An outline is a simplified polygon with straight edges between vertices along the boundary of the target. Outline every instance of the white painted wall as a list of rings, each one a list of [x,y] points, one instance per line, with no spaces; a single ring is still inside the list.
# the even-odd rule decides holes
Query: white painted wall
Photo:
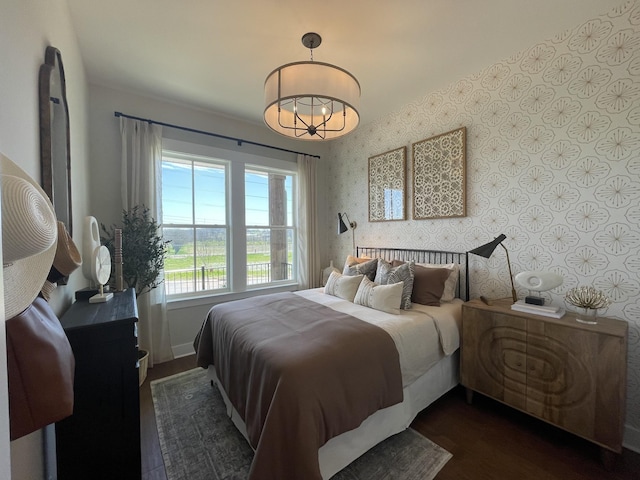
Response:
[[[81,219],[88,213],[86,99],[86,83],[84,69],[69,14],[66,0],[3,0],[0,17],[0,84],[0,150],[20,166],[36,180],[40,181],[38,97],[38,72],[43,61],[46,46],[53,45],[61,51],[66,77],[71,133],[71,176],[73,188],[73,200],[74,239],[81,238]],[[43,430],[9,443],[6,381],[6,346],[3,326],[0,338],[0,382],[4,388],[0,388],[0,478],[11,478],[15,480],[45,478],[43,447]],[[73,273],[68,286],[57,289],[50,302],[58,315],[70,304],[74,290],[86,286],[81,274]],[[9,472],[9,450],[11,465]]]

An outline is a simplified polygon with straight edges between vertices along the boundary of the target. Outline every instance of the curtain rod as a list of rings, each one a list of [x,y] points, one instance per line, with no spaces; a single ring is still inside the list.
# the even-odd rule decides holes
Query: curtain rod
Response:
[[[143,118],[125,114],[117,111],[113,113],[115,117],[122,117],[142,121],[149,123],[177,129],[181,130],[205,135],[223,139],[235,141],[239,147],[244,143],[252,145],[281,151],[296,154],[306,155],[317,158],[322,158],[318,155],[314,155],[265,144],[229,136],[214,133],[177,125]]]

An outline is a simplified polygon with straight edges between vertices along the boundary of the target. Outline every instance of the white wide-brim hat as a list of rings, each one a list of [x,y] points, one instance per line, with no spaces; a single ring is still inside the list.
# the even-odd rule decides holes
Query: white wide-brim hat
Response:
[[[58,229],[54,209],[42,188],[25,172],[11,160],[0,153],[0,176],[2,196],[2,244],[4,287],[5,317],[9,319],[25,310],[35,299],[43,286],[52,265],[56,250]]]

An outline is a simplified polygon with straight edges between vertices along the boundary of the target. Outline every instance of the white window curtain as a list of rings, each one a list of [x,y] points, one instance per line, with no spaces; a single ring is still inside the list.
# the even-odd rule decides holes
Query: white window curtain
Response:
[[[298,276],[301,289],[314,288],[319,287],[321,270],[318,240],[317,197],[317,190],[316,157],[300,154],[297,159],[298,171],[298,255]]]
[[[120,124],[122,140],[121,191],[123,209],[128,210],[137,205],[145,205],[150,211],[152,217],[158,221],[161,217],[161,172],[162,150],[162,130],[161,126],[120,116]],[[139,316],[138,327],[138,338],[140,348],[149,352],[149,366],[173,359],[166,310],[165,288],[161,286],[141,295],[137,299]]]

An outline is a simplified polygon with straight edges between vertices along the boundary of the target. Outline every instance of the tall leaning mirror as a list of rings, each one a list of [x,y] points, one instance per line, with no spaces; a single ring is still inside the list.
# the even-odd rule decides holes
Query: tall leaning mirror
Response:
[[[39,76],[39,103],[41,158],[41,174],[43,190],[47,193],[54,207],[57,219],[64,223],[70,236],[72,233],[71,192],[70,167],[70,144],[69,119],[64,70],[60,51],[50,45],[45,52],[45,60],[40,69]]]

